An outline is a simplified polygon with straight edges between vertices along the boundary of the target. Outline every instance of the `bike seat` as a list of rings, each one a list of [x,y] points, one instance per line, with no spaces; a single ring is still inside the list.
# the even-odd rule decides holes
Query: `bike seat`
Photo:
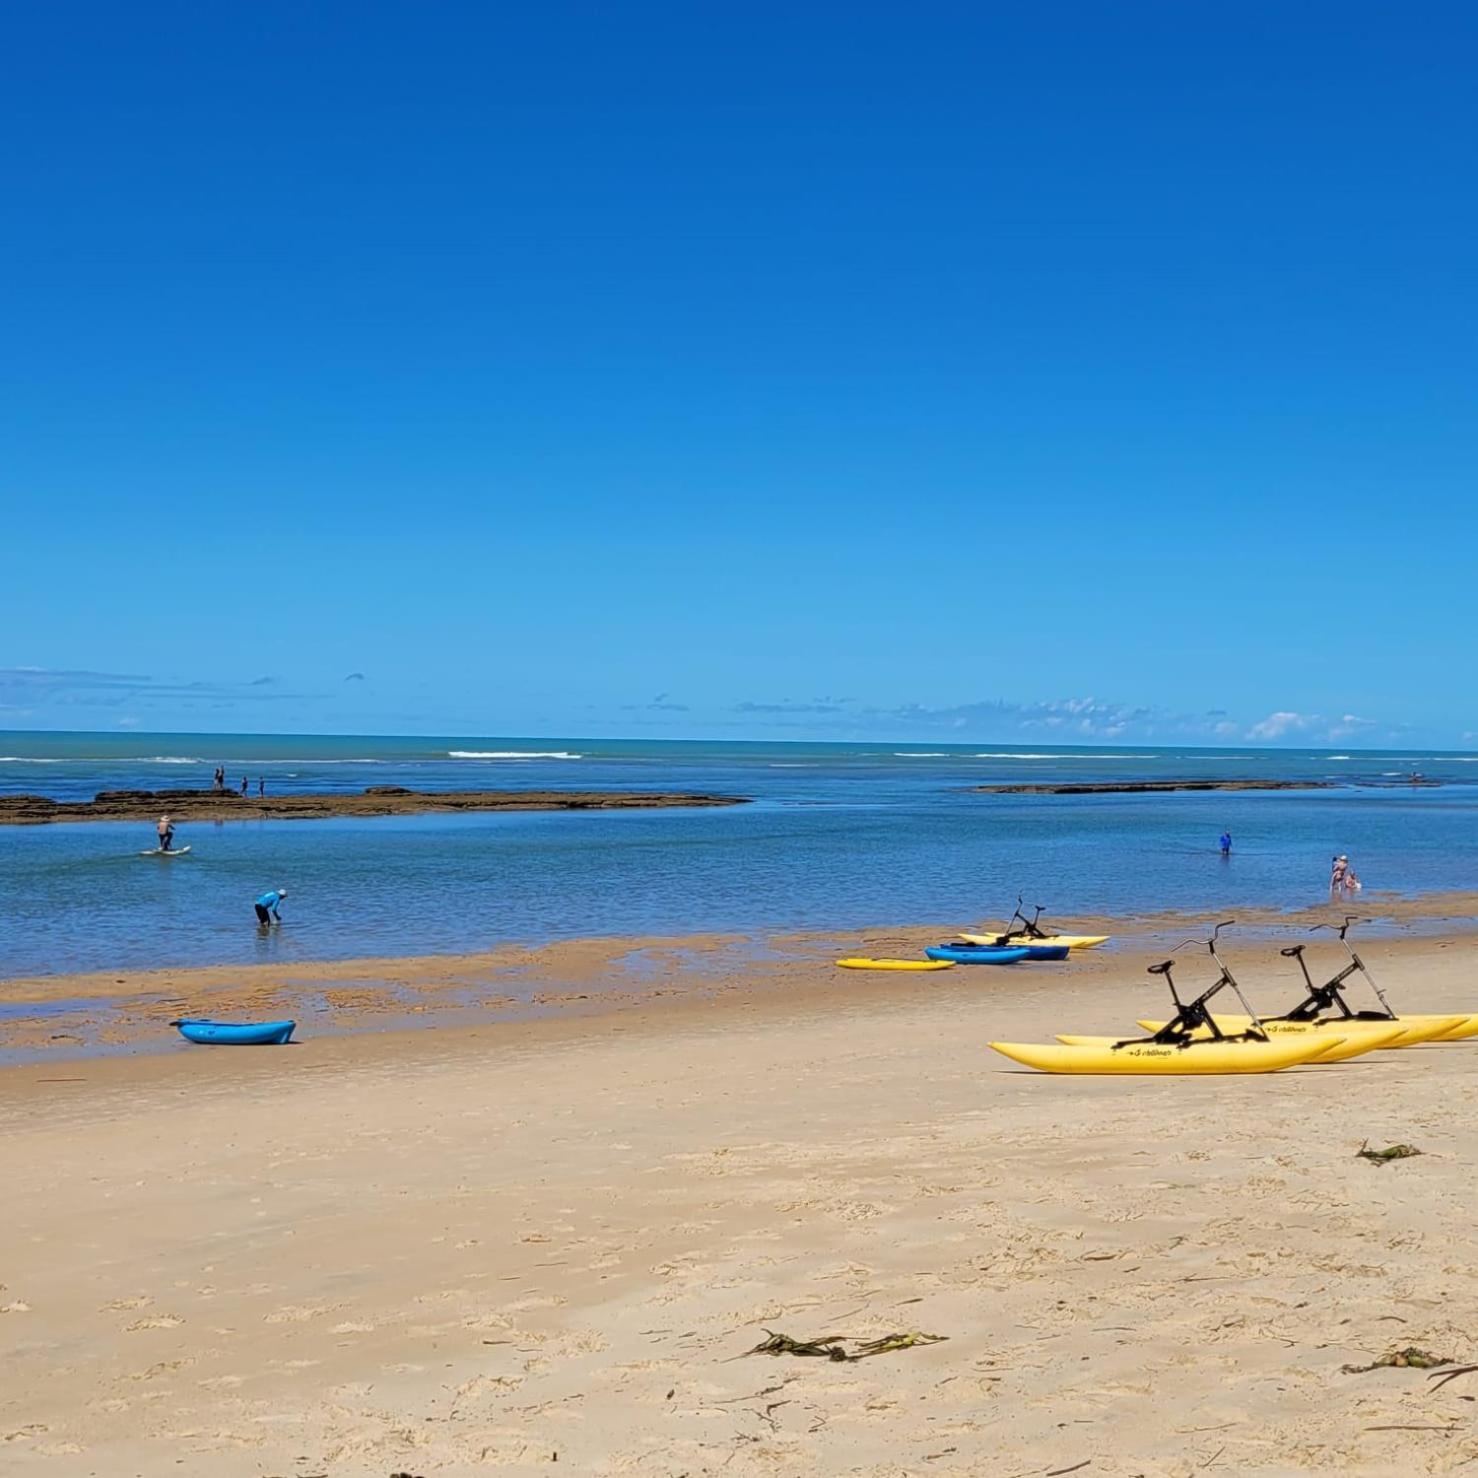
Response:
[[[1147,973],[1154,975],[1160,975],[1168,973],[1172,967],[1173,961],[1167,960],[1166,961],[1147,967]]]
[[[1304,944],[1296,944],[1281,949],[1280,954],[1285,957],[1298,957],[1303,953],[1306,947]]]

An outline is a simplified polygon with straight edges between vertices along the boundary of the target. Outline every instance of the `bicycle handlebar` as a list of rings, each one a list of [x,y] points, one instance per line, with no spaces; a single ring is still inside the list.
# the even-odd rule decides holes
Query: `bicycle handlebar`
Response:
[[[1193,938],[1183,941],[1172,948],[1172,954],[1192,944],[1202,945],[1213,951],[1217,940],[1222,929],[1236,923],[1235,919],[1227,919],[1215,924],[1212,935],[1208,938]]]

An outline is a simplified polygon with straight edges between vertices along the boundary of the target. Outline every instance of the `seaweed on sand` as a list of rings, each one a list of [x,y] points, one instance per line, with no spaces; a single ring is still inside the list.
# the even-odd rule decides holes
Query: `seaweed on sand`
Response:
[[[1403,1143],[1393,1144],[1380,1151],[1368,1149],[1368,1141],[1363,1141],[1360,1149],[1356,1152],[1357,1156],[1373,1163],[1382,1164],[1391,1161],[1418,1156],[1424,1153],[1414,1146]]]
[[[852,1362],[896,1351],[945,1341],[948,1337],[916,1331],[897,1332],[872,1340],[860,1340],[850,1336],[830,1335],[808,1340],[798,1340],[786,1334],[766,1329],[767,1338],[744,1354],[791,1355],[805,1357],[818,1357],[840,1362]],[[849,1353],[846,1343],[857,1347]]]

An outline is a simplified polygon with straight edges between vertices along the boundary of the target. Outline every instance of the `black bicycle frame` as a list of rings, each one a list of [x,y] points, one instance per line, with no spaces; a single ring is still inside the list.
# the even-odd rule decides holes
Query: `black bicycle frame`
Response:
[[[1190,944],[1205,944],[1219,971],[1217,979],[1194,999],[1183,1002],[1174,983],[1172,973],[1173,959],[1148,967],[1147,973],[1164,977],[1176,1007],[1176,1014],[1148,1038],[1127,1039],[1115,1045],[1122,1046],[1138,1042],[1150,1042],[1159,1045],[1189,1046],[1198,1030],[1205,1029],[1216,1041],[1269,1040],[1260,1018],[1251,1008],[1230,969],[1218,954],[1216,946],[1220,930],[1236,921],[1227,920],[1217,924],[1208,940],[1188,940],[1177,946],[1178,950]],[[1230,987],[1251,1021],[1246,1032],[1224,1033],[1209,1010],[1208,1002],[1224,989]]]
[[[1017,905],[1006,930],[998,937],[1002,940],[1024,937],[1040,939],[1048,937],[1039,927],[1040,916],[1044,909],[1044,905],[1035,905],[1033,919],[1027,920],[1022,912],[1023,895],[1018,895]],[[1013,927],[1019,921],[1021,928]]]
[[[1297,959],[1306,983],[1307,996],[1281,1019],[1303,1021],[1316,1019],[1323,1011],[1336,1011],[1343,1020],[1396,1020],[1396,1014],[1367,967],[1347,937],[1348,928],[1360,919],[1356,916],[1347,916],[1342,926],[1320,925],[1314,927],[1334,929],[1350,957],[1350,962],[1322,985],[1314,985],[1304,955],[1306,945],[1300,944],[1281,949],[1282,956]],[[1353,1010],[1343,996],[1343,983],[1356,973],[1364,975],[1384,1010]]]

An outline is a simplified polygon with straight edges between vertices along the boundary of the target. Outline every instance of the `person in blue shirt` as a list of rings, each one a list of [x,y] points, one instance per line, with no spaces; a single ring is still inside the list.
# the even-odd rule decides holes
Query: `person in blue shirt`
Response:
[[[1219,840],[1220,852],[1223,857],[1229,857],[1232,847],[1232,839],[1229,831],[1224,831]]]
[[[268,924],[274,919],[280,923],[279,904],[287,895],[287,888],[281,887],[277,889],[266,892],[257,899],[254,906],[258,922],[264,925]]]

